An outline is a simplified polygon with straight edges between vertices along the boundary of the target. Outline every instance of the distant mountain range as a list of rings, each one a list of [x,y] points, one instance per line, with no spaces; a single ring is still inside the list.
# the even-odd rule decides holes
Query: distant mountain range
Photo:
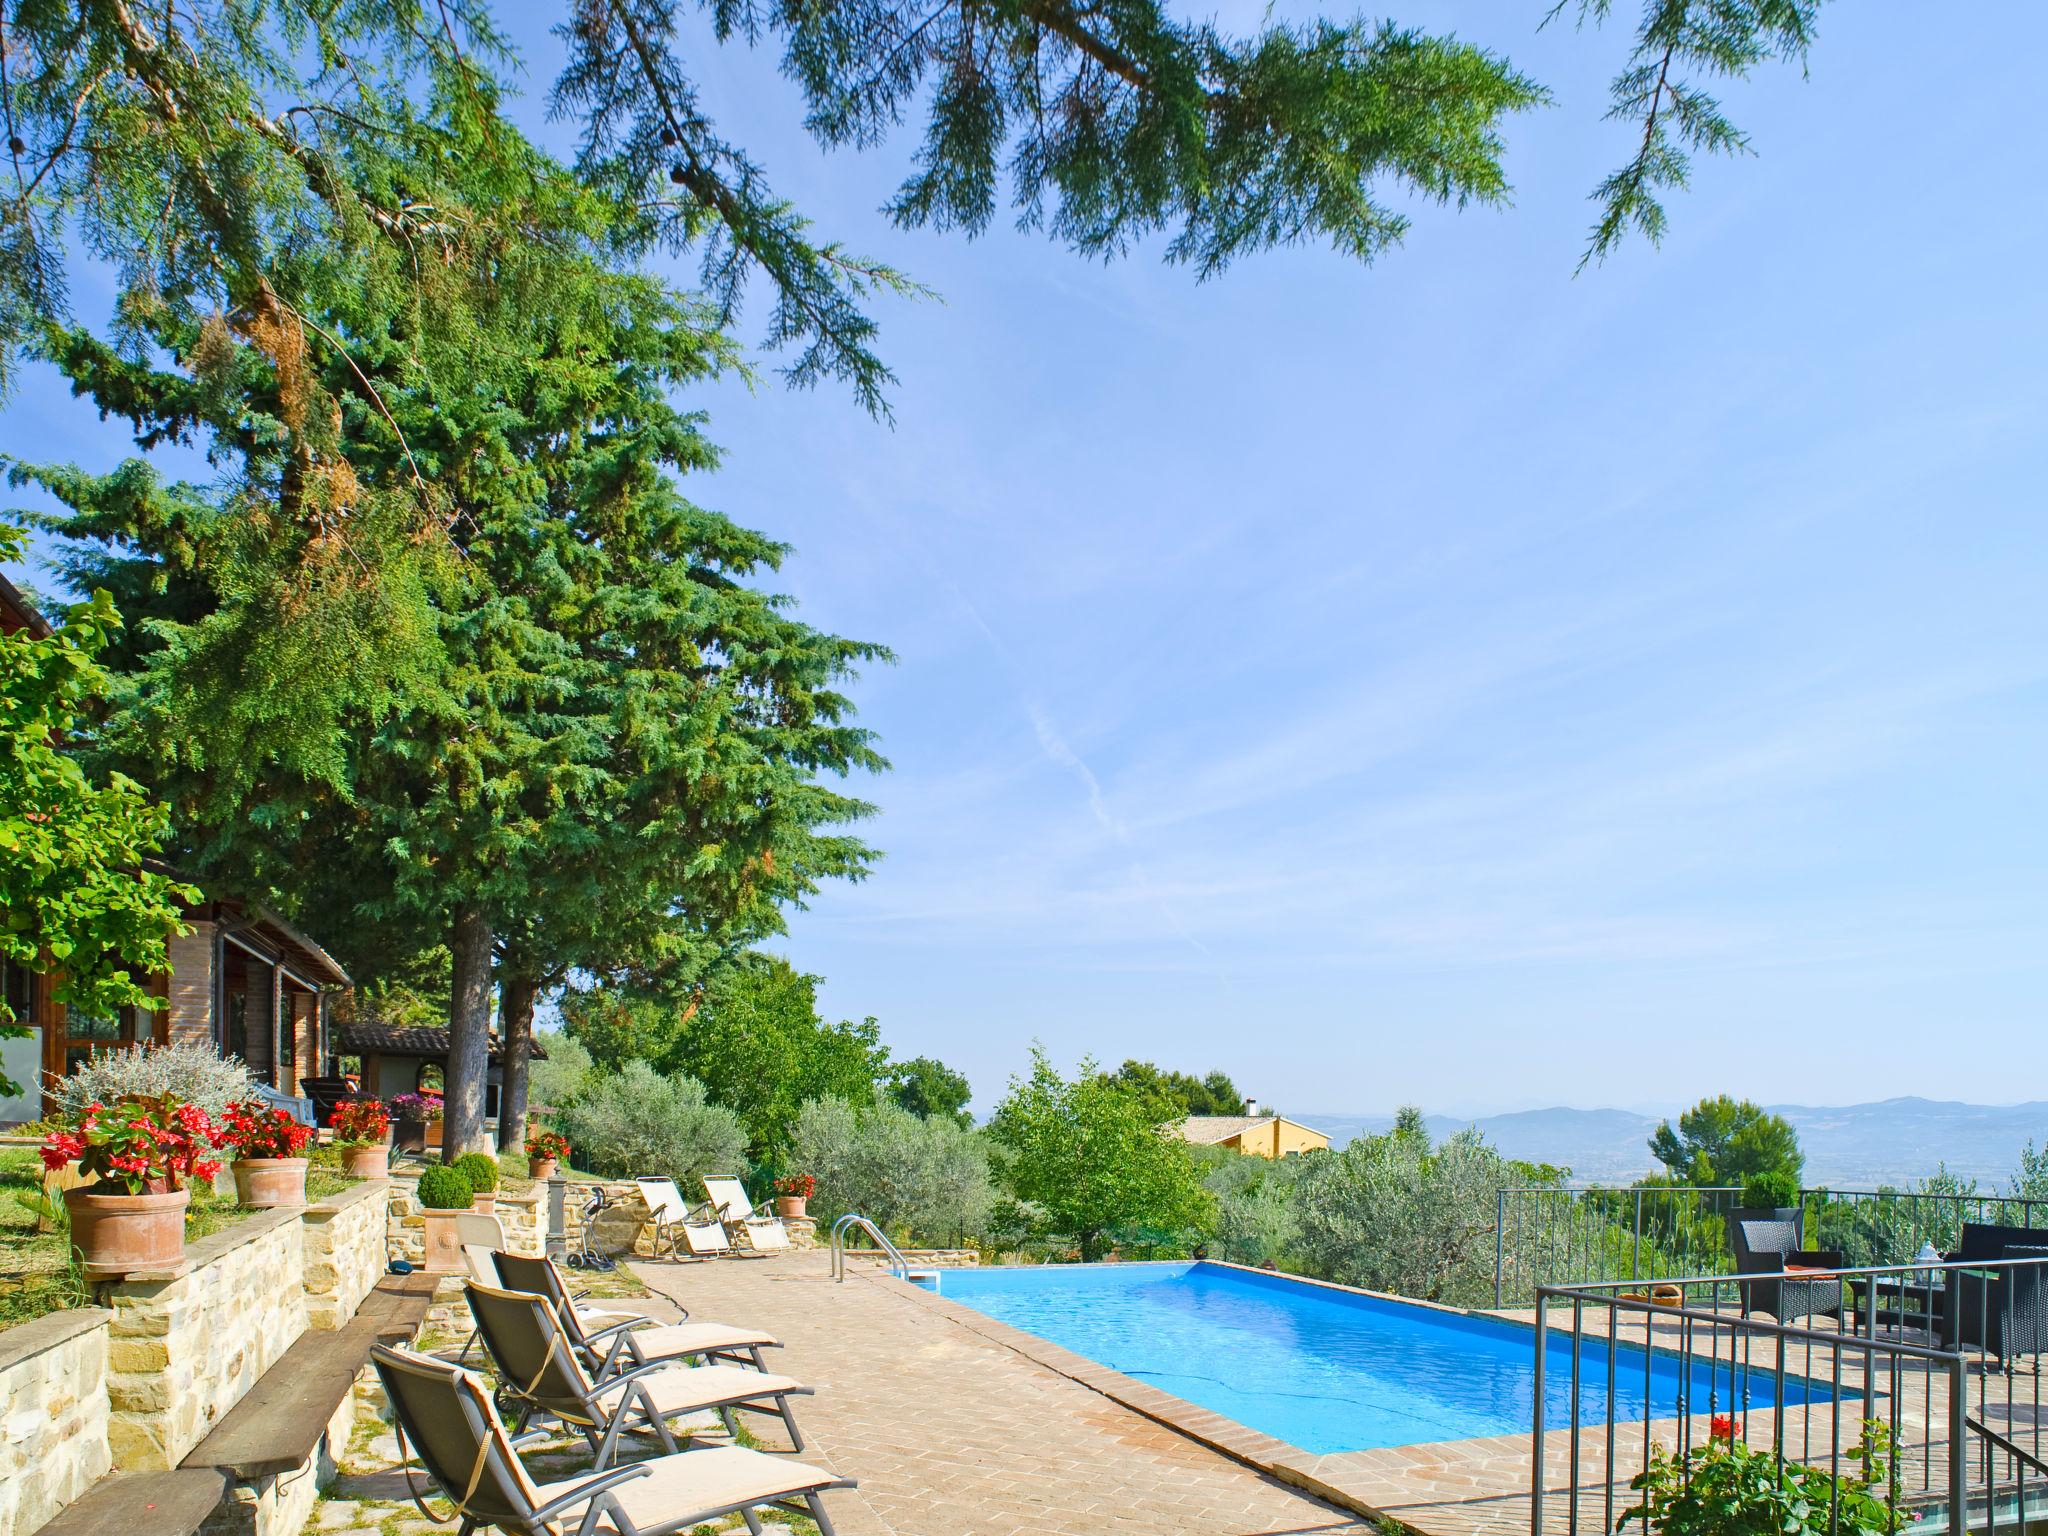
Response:
[[[2014,1171],[2024,1143],[2048,1144],[2048,1102],[1990,1106],[1905,1097],[1849,1106],[1767,1105],[1794,1125],[1806,1155],[1805,1181],[1810,1185],[1865,1187],[1881,1183],[1906,1185],[1933,1172],[1939,1162],[1963,1178],[1978,1180],[1988,1194],[1999,1192]],[[1646,1146],[1659,1118],[1626,1110],[1558,1107],[1468,1119],[1428,1114],[1425,1121],[1433,1140],[1475,1125],[1492,1145],[1511,1158],[1569,1166],[1574,1183],[1626,1182],[1659,1169]],[[1391,1128],[1392,1115],[1302,1114],[1293,1117],[1331,1135],[1334,1146]]]

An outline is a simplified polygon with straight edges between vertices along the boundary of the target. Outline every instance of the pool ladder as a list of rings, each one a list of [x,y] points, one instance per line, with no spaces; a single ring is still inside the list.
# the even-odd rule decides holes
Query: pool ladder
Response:
[[[833,1279],[842,1284],[845,1276],[846,1239],[851,1229],[858,1229],[866,1233],[889,1260],[888,1270],[899,1279],[936,1277],[936,1270],[912,1268],[903,1255],[872,1220],[860,1213],[846,1213],[836,1220],[832,1228],[830,1242]]]

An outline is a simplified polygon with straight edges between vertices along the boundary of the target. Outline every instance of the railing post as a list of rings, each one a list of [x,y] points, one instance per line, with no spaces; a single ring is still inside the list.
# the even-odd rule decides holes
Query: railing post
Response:
[[[1535,1353],[1533,1379],[1533,1460],[1531,1480],[1531,1536],[1543,1536],[1544,1524],[1546,1402],[1545,1369],[1547,1350],[1547,1296],[1540,1285],[1536,1295],[1535,1328]]]
[[[1503,1267],[1504,1263],[1504,1238],[1507,1192],[1504,1188],[1497,1191],[1496,1222],[1494,1308],[1499,1311],[1504,1305]]]
[[[1948,1528],[1949,1536],[1967,1536],[1968,1516],[1968,1448],[1967,1444],[1968,1377],[1967,1362],[1958,1350],[1950,1364],[1948,1386],[1949,1401],[1948,1410],[1950,1447]],[[1991,1492],[1987,1484],[1987,1512]]]
[[[1639,1187],[1635,1192],[1632,1270],[1631,1279],[1639,1281],[1645,1278],[1642,1272],[1642,1228],[1644,1192]]]

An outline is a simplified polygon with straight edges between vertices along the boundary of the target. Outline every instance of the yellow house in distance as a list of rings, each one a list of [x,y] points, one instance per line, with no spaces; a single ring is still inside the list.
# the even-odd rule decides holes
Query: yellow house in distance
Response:
[[[1244,1153],[1273,1159],[1329,1148],[1330,1140],[1327,1134],[1273,1113],[1235,1116],[1190,1116],[1179,1123],[1175,1130],[1185,1140],[1196,1145],[1221,1146]]]

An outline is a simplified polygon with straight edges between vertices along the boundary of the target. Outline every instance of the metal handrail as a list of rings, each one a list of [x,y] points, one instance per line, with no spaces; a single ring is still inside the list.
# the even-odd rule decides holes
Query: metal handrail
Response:
[[[849,1229],[856,1227],[866,1232],[891,1261],[891,1268],[898,1278],[906,1278],[909,1262],[873,1221],[860,1213],[846,1213],[836,1220],[831,1230],[830,1243],[833,1279],[842,1284],[845,1277],[845,1236]]]

